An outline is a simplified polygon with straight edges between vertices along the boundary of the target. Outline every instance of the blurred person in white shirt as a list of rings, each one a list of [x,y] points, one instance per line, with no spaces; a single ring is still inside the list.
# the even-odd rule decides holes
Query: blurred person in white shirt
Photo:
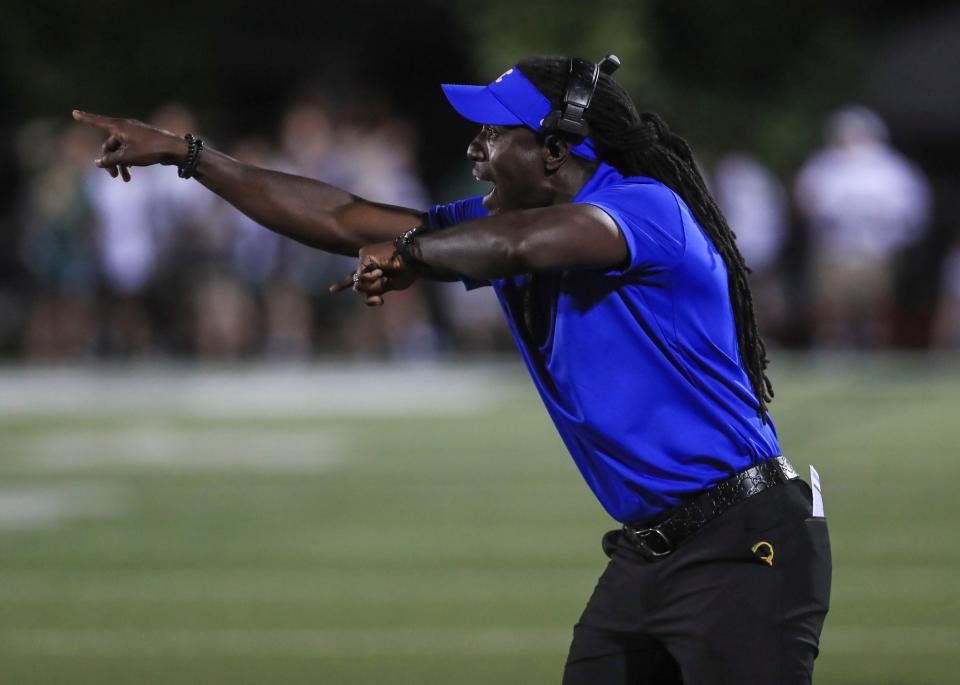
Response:
[[[176,270],[189,267],[199,253],[227,244],[225,237],[211,234],[215,226],[210,219],[219,199],[192,184],[178,183],[179,179],[153,166],[138,170],[138,182],[123,188],[111,183],[109,177],[93,172],[89,174],[89,189],[97,226],[97,246],[104,287],[104,337],[106,352],[113,354],[145,354],[156,346],[166,327],[177,328],[179,322],[167,320],[179,297]],[[156,126],[178,133],[196,129],[197,123],[192,113],[183,106],[173,103],[158,108],[148,119]]]
[[[713,188],[717,202],[737,236],[737,243],[746,263],[751,270],[750,279],[759,325],[768,336],[784,329],[786,310],[784,284],[778,263],[787,237],[789,208],[787,191],[775,175],[756,159],[745,152],[733,152],[722,157],[714,167]]]
[[[930,191],[925,177],[909,160],[892,148],[886,126],[876,114],[862,107],[850,107],[835,113],[827,122],[825,147],[812,155],[799,172],[795,189],[797,206],[809,229],[813,286],[814,343],[834,347],[876,347],[890,343],[895,260],[901,250],[924,236],[930,215]]]
[[[153,166],[139,170],[138,177],[143,176],[150,193],[148,201],[151,217],[152,236],[161,262],[158,267],[162,269],[170,269],[170,260],[179,261],[184,250],[194,254],[224,257],[231,251],[231,236],[213,219],[216,211],[225,203],[217,197],[193,184],[186,184],[174,175],[166,174]],[[182,135],[188,132],[198,130],[199,124],[193,112],[180,103],[168,103],[155,110],[148,120],[152,125]]]

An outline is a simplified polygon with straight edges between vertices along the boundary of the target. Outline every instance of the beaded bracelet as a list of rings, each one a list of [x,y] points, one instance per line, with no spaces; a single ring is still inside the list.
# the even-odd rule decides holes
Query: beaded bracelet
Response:
[[[178,165],[178,176],[184,179],[188,179],[194,176],[203,147],[203,140],[187,132],[184,137],[188,144],[188,152],[186,157],[182,164]]]

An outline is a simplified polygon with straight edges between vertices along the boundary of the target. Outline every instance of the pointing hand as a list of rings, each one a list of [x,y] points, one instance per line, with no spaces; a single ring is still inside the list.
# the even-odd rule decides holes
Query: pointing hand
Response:
[[[420,275],[420,269],[406,262],[396,251],[394,243],[390,241],[366,246],[360,249],[357,270],[334,283],[329,289],[332,294],[352,287],[364,300],[368,306],[381,306],[384,302],[384,295],[388,292],[406,289],[415,282]]]
[[[96,166],[104,169],[115,179],[119,174],[125,182],[131,179],[129,166],[147,166],[155,164],[177,165],[186,157],[188,143],[174,133],[148,125],[137,120],[110,117],[74,110],[72,114],[74,119],[79,122],[101,130],[108,136],[102,146],[101,157],[95,161]]]

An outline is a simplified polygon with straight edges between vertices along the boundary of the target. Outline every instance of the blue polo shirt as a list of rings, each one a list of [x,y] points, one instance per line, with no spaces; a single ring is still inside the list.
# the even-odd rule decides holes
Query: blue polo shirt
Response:
[[[572,202],[593,204],[614,218],[629,247],[629,263],[621,270],[582,270],[561,272],[557,278],[556,294],[542,341],[534,341],[524,334],[519,292],[531,277],[527,275],[467,286],[491,285],[495,290],[519,349],[550,415],[582,475],[607,512],[619,522],[641,522],[677,503],[680,499],[780,453],[773,421],[762,422],[757,413],[758,404],[740,357],[724,261],[682,200],[661,182],[645,177],[623,177],[612,167],[602,163]],[[429,209],[428,226],[436,229],[487,216],[479,196]]]

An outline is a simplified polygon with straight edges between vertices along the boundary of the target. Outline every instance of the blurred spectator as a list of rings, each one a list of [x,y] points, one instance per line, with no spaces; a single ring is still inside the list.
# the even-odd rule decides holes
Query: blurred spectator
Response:
[[[347,127],[344,136],[354,175],[348,189],[355,194],[377,202],[426,210],[430,204],[426,191],[416,172],[415,160],[416,138],[414,129],[405,122],[388,118],[370,131]],[[398,292],[379,317],[372,318],[360,313],[350,317],[348,324],[353,327],[359,325],[371,328],[364,337],[382,341],[381,350],[393,358],[417,359],[435,356],[441,347],[440,339],[431,318],[427,298],[436,292],[432,283],[419,282],[406,291]],[[349,328],[347,334],[356,342],[358,336],[350,336]]]
[[[417,138],[415,129],[406,122],[390,119],[369,131],[346,128],[344,133],[352,171],[352,178],[349,182],[351,191],[360,196],[381,203],[426,210],[431,203],[416,168],[416,154]]]
[[[35,294],[28,313],[22,344],[27,358],[49,360],[88,354],[93,351],[96,335],[96,259],[91,224],[91,208],[84,181],[89,164],[99,146],[97,134],[74,126],[59,134],[48,121],[31,123],[19,132],[18,141],[20,161],[29,178],[24,216],[24,231],[21,246],[21,257],[34,283]]]
[[[956,244],[943,262],[941,274],[941,294],[939,307],[934,320],[932,338],[934,347],[949,349],[960,349],[960,244]]]
[[[499,302],[492,288],[483,287],[467,291],[461,282],[437,286],[441,302],[450,330],[451,342],[454,348],[466,352],[489,352],[511,349],[514,343],[505,322]]]
[[[169,268],[169,260],[181,260],[185,252],[193,262],[210,258],[218,264],[225,260],[231,249],[231,235],[211,218],[223,201],[197,182],[181,180],[172,167],[153,166],[135,170],[137,177],[147,188],[149,210],[151,215],[150,229],[159,262],[157,266],[161,269]],[[191,111],[181,104],[172,103],[159,107],[149,118],[149,123],[180,135],[200,131],[200,125]]]
[[[890,325],[894,282],[894,261],[901,249],[925,235],[930,209],[930,193],[925,178],[910,162],[890,146],[886,127],[876,114],[859,106],[837,111],[826,126],[826,146],[811,157],[800,171],[795,188],[798,209],[807,222],[811,246],[813,288],[814,342],[819,345],[869,347],[887,344],[891,339]]]
[[[777,178],[757,160],[743,152],[727,154],[719,160],[714,169],[713,184],[716,199],[737,237],[737,244],[751,272],[750,281],[761,331],[774,337],[784,328],[786,315],[784,284],[784,276],[779,272],[778,263],[787,236],[788,220],[788,198],[786,190]]]
[[[304,342],[310,341],[310,353],[315,349],[341,349],[340,332],[346,320],[356,310],[346,298],[330,298],[327,292],[327,285],[354,268],[356,259],[327,253],[278,237],[277,271],[271,275],[269,288],[264,301],[268,326],[280,325],[279,329],[266,331],[268,346],[273,356],[295,357],[307,353]],[[344,158],[343,134],[334,124],[333,118],[324,99],[312,92],[291,103],[282,115],[278,135],[280,146],[271,158],[254,163],[322,181],[350,191],[350,160]],[[310,317],[298,324],[290,316],[294,311]],[[249,239],[258,242],[266,240],[248,233]],[[304,300],[294,304],[295,298]],[[266,229],[255,227],[262,233]]]
[[[264,304],[266,315],[266,327],[263,351],[266,359],[273,360],[306,359],[312,355],[314,348],[314,313],[310,302],[303,292],[287,281],[280,281],[270,286],[264,295]]]
[[[234,278],[227,276],[205,278],[191,291],[192,336],[195,351],[200,357],[227,360],[237,360],[248,357],[255,351],[259,336],[256,305],[249,292]]]
[[[416,168],[416,135],[410,125],[385,113],[380,103],[360,101],[355,105],[361,108],[346,121],[337,121],[317,96],[311,96],[294,102],[283,117],[280,135],[283,157],[277,161],[281,169],[327,182],[372,201],[423,209],[431,204]],[[396,293],[378,317],[358,308],[346,297],[331,298],[327,293],[328,284],[355,268],[355,258],[331,255],[285,241],[283,275],[301,287],[317,304],[317,344],[349,349],[354,354],[388,356],[403,358],[435,355],[440,347],[439,338],[431,321],[426,301],[426,284],[417,284],[405,292]],[[291,291],[281,288],[270,293],[284,296],[277,301],[289,310]],[[288,317],[268,314],[268,322],[289,321]],[[293,350],[299,346],[271,345],[271,349]],[[267,307],[275,305],[274,297],[267,297]],[[275,340],[274,332],[268,331],[268,340]],[[290,334],[289,324],[281,340]]]
[[[88,168],[88,185],[96,223],[96,241],[100,267],[108,292],[121,296],[136,296],[143,292],[153,276],[157,258],[156,239],[153,231],[151,193],[150,183],[144,178],[149,170],[134,169],[131,173],[137,180],[128,184],[112,178],[101,170]]]
[[[244,283],[256,290],[266,287],[279,274],[285,238],[264,228],[226,202],[220,201],[217,207],[217,221],[221,226],[221,232],[229,237],[228,251],[233,270]],[[231,156],[246,163],[263,167],[271,167],[273,150],[266,140],[258,138],[247,138],[239,141],[228,150]]]

